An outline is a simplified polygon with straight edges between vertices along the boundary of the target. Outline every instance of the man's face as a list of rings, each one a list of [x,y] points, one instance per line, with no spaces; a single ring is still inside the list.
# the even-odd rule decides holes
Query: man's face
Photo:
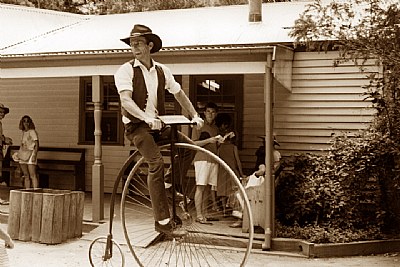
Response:
[[[215,120],[217,113],[217,111],[213,108],[206,108],[205,113],[204,111],[206,121],[209,123],[211,123]]]
[[[142,61],[150,57],[150,51],[153,46],[153,44],[151,41],[148,45],[146,38],[142,36],[138,37],[134,37],[130,39],[131,49],[136,59],[137,59],[140,61]]]
[[[5,114],[3,109],[0,109],[0,120],[4,118]]]

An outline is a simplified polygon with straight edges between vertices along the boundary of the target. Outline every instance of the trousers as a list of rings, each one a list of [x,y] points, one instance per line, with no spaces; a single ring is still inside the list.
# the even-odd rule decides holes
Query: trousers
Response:
[[[148,173],[147,182],[155,221],[159,221],[170,218],[169,208],[167,195],[164,182],[165,181],[164,172],[164,162],[159,145],[163,143],[169,143],[171,130],[169,126],[159,131],[154,131],[144,122],[140,122],[138,123],[130,123],[125,125],[125,134],[127,138],[136,148],[144,158],[144,159],[148,164]],[[186,174],[195,155],[194,151],[186,149],[179,149],[178,154],[180,158],[174,162],[179,162],[181,166],[175,170],[176,181],[180,182],[176,179],[183,176],[180,174]],[[178,131],[177,141],[194,144],[192,140],[182,133]]]

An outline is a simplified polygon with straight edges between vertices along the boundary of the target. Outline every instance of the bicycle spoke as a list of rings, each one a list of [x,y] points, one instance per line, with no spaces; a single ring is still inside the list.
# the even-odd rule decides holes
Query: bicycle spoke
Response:
[[[117,266],[119,267],[124,266],[124,255],[119,245],[112,239],[109,243],[110,247],[107,247],[107,243],[108,237],[99,237],[94,240],[91,244],[89,248],[89,259],[91,266],[95,267],[100,266]]]
[[[140,266],[244,266],[250,253],[253,235],[253,228],[248,233],[244,233],[240,229],[235,229],[228,227],[239,219],[232,216],[228,217],[222,216],[222,212],[213,209],[213,202],[206,203],[207,216],[220,219],[211,225],[205,225],[195,222],[196,214],[194,199],[195,192],[194,173],[193,168],[187,172],[183,168],[183,159],[177,158],[174,164],[176,169],[181,176],[175,177],[176,187],[175,205],[176,215],[182,222],[182,227],[188,231],[187,235],[179,239],[167,238],[155,231],[153,213],[147,185],[147,165],[142,158],[137,162],[131,171],[125,184],[121,201],[121,215],[125,236],[129,249]],[[244,190],[237,177],[232,174],[229,181],[241,190],[237,192],[244,201],[244,207],[247,211],[246,216],[250,216],[248,200]],[[180,149],[202,150],[195,146],[180,143],[175,145]],[[220,159],[216,158],[220,168],[228,168]],[[169,163],[165,164],[165,170],[169,169]],[[169,155],[169,152],[163,152],[163,155]],[[251,223],[251,217],[245,218]],[[226,172],[233,173],[229,168]],[[172,206],[172,199],[168,200]]]

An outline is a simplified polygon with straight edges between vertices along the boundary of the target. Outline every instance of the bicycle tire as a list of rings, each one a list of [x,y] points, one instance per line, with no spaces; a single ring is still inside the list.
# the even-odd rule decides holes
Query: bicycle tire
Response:
[[[193,194],[193,188],[188,185],[179,184],[181,191],[191,188],[191,192],[181,192],[184,196],[180,202],[187,200],[191,201],[187,207],[186,213],[177,208],[179,217],[182,221],[182,227],[188,231],[188,235],[180,239],[168,239],[154,231],[153,213],[150,198],[147,192],[146,171],[147,165],[141,157],[129,173],[122,192],[120,212],[124,235],[132,255],[140,266],[236,266],[245,266],[251,252],[254,230],[250,226],[247,233],[242,233],[241,229],[235,229],[226,227],[238,219],[231,217],[223,218],[218,222],[214,222],[218,227],[200,224],[195,221],[193,216],[195,212],[191,198]],[[244,206],[243,214],[246,218],[248,225],[253,225],[251,208],[245,191],[240,181],[226,163],[214,154],[203,148],[188,143],[175,143],[178,149],[182,148],[204,153],[211,157],[221,167],[227,171],[234,185],[238,188],[237,192],[243,200]],[[163,145],[160,149],[168,152],[169,145]],[[225,233],[221,232],[222,228],[230,230]],[[234,243],[241,247],[232,247]],[[190,181],[185,177],[185,181]]]
[[[118,266],[125,267],[125,257],[119,244],[112,239],[111,240],[113,254],[110,258],[106,259],[105,258],[107,246],[107,237],[98,237],[92,241],[89,247],[89,261],[92,267],[105,266],[114,266],[112,267]]]

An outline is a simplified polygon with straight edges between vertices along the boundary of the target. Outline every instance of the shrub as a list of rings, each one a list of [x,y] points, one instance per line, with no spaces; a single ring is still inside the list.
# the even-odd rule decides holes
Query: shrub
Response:
[[[342,240],[357,239],[365,235],[360,232],[389,233],[398,231],[400,222],[400,205],[399,200],[400,194],[400,168],[399,164],[400,154],[399,144],[391,139],[389,135],[385,135],[371,127],[368,131],[361,132],[354,137],[349,137],[345,135],[333,138],[331,148],[328,153],[323,155],[311,154],[303,154],[285,158],[282,163],[287,170],[281,174],[277,187],[276,200],[276,217],[279,223],[285,226],[304,228],[305,233],[314,230],[314,238],[327,241],[332,240],[332,235],[328,239],[323,235],[328,228],[330,232],[339,231]],[[307,239],[313,239],[311,234]]]

